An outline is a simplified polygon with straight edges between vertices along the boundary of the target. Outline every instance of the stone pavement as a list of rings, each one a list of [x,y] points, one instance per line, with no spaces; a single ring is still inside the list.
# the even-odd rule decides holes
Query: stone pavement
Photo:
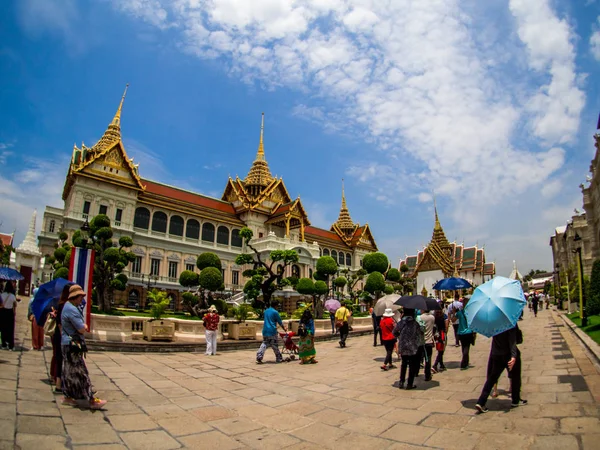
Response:
[[[384,356],[383,347],[372,347],[372,336],[351,338],[346,349],[338,349],[334,342],[318,343],[319,365],[301,366],[294,362],[274,365],[272,353],[267,353],[264,366],[254,364],[254,351],[230,352],[211,357],[196,353],[151,354],[90,353],[87,360],[92,380],[101,397],[110,400],[104,411],[92,411],[62,406],[46,381],[51,351],[0,352],[0,448],[43,449],[65,448],[86,449],[133,449],[218,448],[222,450],[241,448],[270,449],[351,448],[406,449],[414,448],[505,449],[600,449],[600,411],[588,387],[595,391],[600,384],[600,376],[575,337],[571,335],[555,312],[542,311],[536,319],[527,314],[522,324],[525,342],[522,346],[524,395],[530,405],[510,411],[510,399],[505,395],[489,401],[490,413],[477,416],[472,409],[483,384],[490,341],[479,336],[471,358],[473,367],[466,371],[458,370],[459,348],[449,347],[446,358],[449,371],[434,376],[433,382],[417,381],[418,389],[411,391],[397,390],[398,371],[381,372],[379,368]],[[24,319],[19,322],[18,337],[26,349],[30,346],[28,324]],[[504,375],[499,386],[506,390],[509,381]]]

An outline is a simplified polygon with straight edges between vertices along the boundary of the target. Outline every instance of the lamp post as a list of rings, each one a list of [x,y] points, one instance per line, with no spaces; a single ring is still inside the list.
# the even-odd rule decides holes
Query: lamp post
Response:
[[[580,308],[580,316],[583,327],[587,326],[587,322],[586,303],[584,296],[583,283],[583,274],[582,251],[582,247],[579,243],[582,239],[576,232],[573,240],[578,243],[577,248],[572,252],[577,253],[578,257],[578,276],[579,286]]]
[[[89,239],[90,226],[88,221],[86,217],[85,222],[81,225],[80,229],[80,233],[82,245],[83,248],[87,248],[87,244]]]
[[[554,294],[555,294],[555,298],[557,301],[557,305],[559,310],[563,309],[562,308],[562,297],[561,299],[562,292],[561,288],[560,269],[560,264],[556,262],[555,269],[555,273],[557,277],[557,283],[555,283]]]
[[[159,277],[155,275],[151,274],[147,274],[147,279],[146,288],[147,286],[146,294],[146,298],[143,300],[147,300],[148,293],[150,290],[150,288],[153,280],[153,285],[156,286]],[[142,283],[144,286],[144,282],[146,275],[142,273],[141,278]],[[144,301],[144,307],[146,307],[146,301]]]

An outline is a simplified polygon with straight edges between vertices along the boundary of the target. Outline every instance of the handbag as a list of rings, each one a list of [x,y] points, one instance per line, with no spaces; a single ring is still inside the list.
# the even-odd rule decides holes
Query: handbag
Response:
[[[76,334],[77,335],[71,336],[71,340],[69,344],[69,353],[76,355],[85,355],[88,351],[87,345],[80,335]]]
[[[55,317],[54,317],[49,314],[48,315],[45,322],[43,327],[45,335],[51,337],[55,334],[56,328],[56,321]]]

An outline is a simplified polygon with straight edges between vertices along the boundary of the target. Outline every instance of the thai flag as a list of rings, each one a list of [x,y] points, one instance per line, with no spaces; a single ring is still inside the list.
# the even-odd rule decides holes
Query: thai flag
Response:
[[[92,288],[94,261],[94,250],[92,249],[73,247],[70,260],[69,279],[70,280],[79,285],[86,291],[88,298],[84,300],[85,304],[82,304],[84,321],[88,326],[88,328],[91,332],[91,324]]]

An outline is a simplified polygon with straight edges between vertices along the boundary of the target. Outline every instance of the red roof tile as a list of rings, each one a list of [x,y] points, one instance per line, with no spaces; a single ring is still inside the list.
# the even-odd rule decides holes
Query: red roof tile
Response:
[[[311,235],[337,241],[342,242],[341,238],[337,234],[333,232],[312,226],[305,227],[305,235]]]
[[[145,179],[142,179],[142,182],[145,186],[145,192],[192,204],[224,212],[235,215],[235,210],[232,204],[199,194],[194,193]]]
[[[13,236],[12,234],[8,234],[0,233],[0,240],[4,246],[12,246],[13,242]]]

